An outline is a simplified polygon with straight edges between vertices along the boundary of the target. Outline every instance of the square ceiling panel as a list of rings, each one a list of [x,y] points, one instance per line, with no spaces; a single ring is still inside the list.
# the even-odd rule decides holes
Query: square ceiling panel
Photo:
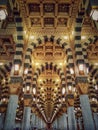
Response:
[[[36,3],[29,3],[28,5],[29,13],[39,13],[40,11],[40,4]]]
[[[60,1],[56,2],[58,1],[44,0],[46,1],[42,0],[44,1],[35,0],[33,1],[29,0],[27,3],[26,10],[27,8],[27,23],[30,24],[30,27],[41,27],[41,29],[46,28],[44,27],[49,27],[50,29],[50,27],[54,29],[55,28],[56,30],[59,26],[59,28],[61,27],[65,27],[69,24],[66,24],[69,22],[69,18],[71,3],[67,1],[68,2],[61,0],[63,1]]]
[[[58,12],[61,13],[65,13],[69,14],[70,6],[70,4],[65,3],[61,3],[59,4],[58,5]]]
[[[14,23],[14,17],[8,17],[7,19],[9,23]]]
[[[5,58],[1,56],[6,56],[7,59],[9,56],[10,60],[14,55],[15,51],[15,42],[13,40],[12,36],[8,35],[10,36],[4,37],[6,36],[1,36],[0,39],[0,57],[1,59]]]
[[[87,26],[92,26],[92,20],[91,19],[87,17],[87,18],[84,19],[83,23],[84,25],[83,26],[89,27]]]
[[[31,21],[31,26],[41,26],[41,19],[37,17],[32,18],[30,19]]]
[[[44,26],[54,26],[54,18],[46,17],[48,18],[44,18]]]
[[[55,4],[53,3],[45,3],[43,6],[44,15],[46,13],[55,13]]]
[[[67,23],[68,19],[63,17],[59,17],[58,20],[57,24],[59,25],[57,26],[67,26]]]

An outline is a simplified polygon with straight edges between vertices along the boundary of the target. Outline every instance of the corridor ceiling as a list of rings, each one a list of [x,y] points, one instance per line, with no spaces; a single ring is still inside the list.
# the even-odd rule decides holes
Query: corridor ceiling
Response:
[[[8,14],[6,19],[2,21],[0,21],[0,67],[2,68],[3,64],[6,64],[10,62],[12,63],[14,57],[15,51],[15,43],[17,42],[16,25],[15,27],[13,8],[18,8],[23,19],[24,35],[24,54],[25,54],[28,47],[32,42],[36,42],[38,38],[48,37],[55,36],[55,40],[56,39],[60,38],[61,40],[67,42],[71,48],[71,49],[74,53],[74,34],[75,20],[82,0],[9,0],[9,5],[8,3],[7,8]],[[57,41],[52,42],[51,40],[47,40],[44,44],[44,42],[35,49],[32,53],[32,58],[31,56],[32,64],[32,85],[34,81],[34,75],[37,71],[39,69],[43,66],[43,69],[36,80],[37,84],[36,94],[34,96],[32,93],[32,100],[31,104],[32,108],[32,112],[34,112],[48,122],[50,122],[55,118],[61,115],[62,115],[62,113],[66,111],[67,105],[66,98],[65,100],[62,96],[62,83],[61,78],[59,72],[61,71],[62,73],[65,77],[65,87],[66,85],[66,68],[67,64],[66,57],[66,53],[64,49],[59,46],[56,42]],[[90,17],[88,12],[86,12],[82,27],[81,40],[81,45],[85,41],[90,37],[96,35],[98,35],[98,32],[94,22]],[[98,63],[98,42],[95,43],[97,44],[91,45],[87,48],[88,54],[89,61],[93,63],[94,64]],[[21,92],[20,97],[19,106],[17,110],[17,120],[21,120],[23,108],[23,92]],[[19,110],[22,109],[22,111]],[[56,72],[55,70],[56,67]]]

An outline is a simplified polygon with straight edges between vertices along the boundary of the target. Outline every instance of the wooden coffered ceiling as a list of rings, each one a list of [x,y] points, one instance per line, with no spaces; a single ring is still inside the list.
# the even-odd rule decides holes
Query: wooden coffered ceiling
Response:
[[[65,35],[72,32],[74,28],[75,20],[81,0],[80,1],[78,0],[58,0],[19,0],[19,4],[24,21],[25,26],[29,31],[30,29],[31,33],[38,35],[42,34],[49,33],[49,34],[54,33],[59,35],[62,32],[63,35]],[[96,33],[96,29],[94,29],[94,24],[88,15],[84,17],[86,18],[85,19],[83,25],[83,29],[82,34],[85,35],[89,35],[93,33]],[[91,30],[91,25],[93,29],[93,32],[89,31]]]
[[[55,37],[59,37],[59,35],[62,39],[64,36],[68,36],[68,39],[63,39],[69,43],[73,40],[74,34],[73,36],[74,32],[75,18],[76,18],[81,0],[59,0],[16,0],[16,2],[12,1],[14,2],[14,6],[19,8],[21,16],[22,16],[23,20],[24,32],[24,36],[26,40],[26,44],[29,42],[27,42],[30,37],[30,35],[34,35],[36,39],[47,34],[48,35],[54,35]],[[16,43],[16,31],[13,13],[9,8],[8,12],[9,14],[6,20],[0,22],[0,35],[13,35],[14,40]],[[91,36],[93,35],[97,35],[97,30],[95,26],[94,21],[90,18],[88,14],[86,14],[84,20],[82,30],[82,36],[86,36],[86,39]]]
[[[27,44],[31,43],[32,41],[36,41],[37,38],[42,37],[46,35],[48,36],[53,35],[57,38],[61,38],[64,41],[72,45],[72,50],[73,48],[74,38],[74,31],[75,21],[78,11],[81,0],[16,0],[15,4],[15,8],[17,6],[23,19],[24,33],[24,39],[25,37],[24,44],[25,42],[24,49],[24,53],[27,46]],[[58,110],[58,115],[61,115],[65,110],[66,112],[66,103],[62,105],[61,101],[59,100],[61,96],[61,92],[60,87],[61,83],[56,83],[57,78],[60,81],[60,77],[48,68],[48,70],[46,70],[40,75],[39,76],[37,82],[38,88],[37,92],[37,97],[40,101],[36,104],[32,103],[32,109],[35,113],[39,113],[39,111],[44,110],[46,116],[51,118],[52,115],[55,110]],[[12,61],[15,53],[15,43],[17,42],[16,37],[17,37],[16,32],[16,28],[14,20],[13,11],[12,13],[9,8],[9,13],[7,19],[3,21],[0,21],[0,62],[7,62]],[[66,57],[65,53],[60,46],[48,42],[45,44],[43,43],[42,45],[38,46],[32,54],[32,58],[33,62],[32,65],[35,69],[33,70],[36,71],[37,67],[38,67],[36,63],[39,63],[39,65],[52,62],[58,65],[63,69],[65,76],[66,74],[65,72],[66,66],[64,63],[66,61]],[[86,14],[83,23],[82,31],[81,35],[87,37],[84,39],[82,39],[82,42],[86,41],[87,38],[91,36],[97,35],[97,30],[95,27],[94,21],[90,18],[88,14]],[[88,54],[88,58],[93,62],[98,62],[98,42],[95,43],[97,44],[90,45],[87,50]],[[30,39],[30,36],[34,36],[34,39]],[[61,62],[65,66],[60,66]],[[64,38],[64,36],[66,36],[69,38]],[[42,78],[41,82],[38,81]],[[40,107],[37,105],[41,105]]]
[[[25,30],[23,31],[26,31],[26,35],[35,35],[35,37],[44,36],[45,34],[50,35],[61,36],[68,35],[71,39],[73,30],[74,32],[75,18],[76,18],[81,0],[59,0],[16,0],[16,1],[14,4],[14,5],[19,7],[20,12],[23,19],[24,27]],[[15,41],[16,39],[16,32],[14,20],[13,13],[12,13],[9,8],[9,14],[6,20],[2,22],[0,22],[0,28],[1,26],[0,33],[2,35],[6,34],[8,35],[13,34]],[[82,34],[83,36],[84,34],[87,38],[92,35],[96,35],[97,33],[94,23],[87,13],[85,16],[85,18],[83,23]]]
[[[69,23],[69,19],[68,19],[70,16],[72,7],[71,9],[71,7],[72,1],[65,1],[67,2],[61,1],[62,2],[58,1],[60,2],[56,1],[28,1],[30,0],[26,1],[27,2],[23,4],[25,4],[28,18],[29,27],[33,27],[31,28],[38,27],[44,28],[47,27],[55,27],[53,28],[62,27],[67,27]]]
[[[54,44],[50,42],[45,43],[47,44],[42,44],[38,46],[34,52],[32,54],[33,58],[32,56],[33,60],[33,61],[37,62],[38,61],[42,63],[45,62],[49,61],[50,62],[59,63],[57,62],[61,63],[60,62],[64,63],[64,60],[66,60],[66,54],[60,46],[55,43],[56,44]]]
[[[12,61],[13,59],[14,53],[15,55],[15,43],[13,38],[12,35],[6,35],[8,36],[0,35],[0,61],[5,62],[7,60]]]

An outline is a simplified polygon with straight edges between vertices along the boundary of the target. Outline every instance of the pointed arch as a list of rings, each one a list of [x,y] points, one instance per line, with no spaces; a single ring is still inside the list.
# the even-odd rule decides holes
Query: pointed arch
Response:
[[[47,64],[48,64],[49,67],[52,65],[52,70],[58,74],[61,80],[61,83],[62,87],[66,87],[65,78],[65,77],[64,73],[60,67],[59,68],[57,64],[53,64],[54,63],[50,64],[52,63],[49,64],[48,63],[46,64],[41,64],[36,70],[33,77],[33,87],[34,87],[38,86],[35,84],[37,84],[37,80],[39,76],[43,71],[44,73],[45,68],[46,70]]]
[[[55,43],[61,46],[64,51],[67,55],[67,61],[70,67],[71,65],[73,67],[74,66],[73,57],[72,51],[68,43],[64,42],[63,41],[61,38],[55,39],[55,36],[47,37],[49,36],[44,36],[44,38],[43,39],[39,38],[38,37],[37,42],[34,43],[33,41],[28,47],[26,51],[25,60],[24,64],[24,68],[29,68],[31,60],[31,56],[32,52],[36,49],[36,46],[37,48],[40,44],[45,43],[48,41],[54,43]]]

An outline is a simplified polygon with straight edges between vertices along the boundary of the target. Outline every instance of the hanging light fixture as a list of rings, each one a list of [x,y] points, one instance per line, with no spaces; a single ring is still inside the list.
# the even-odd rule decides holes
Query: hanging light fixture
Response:
[[[25,89],[23,87],[22,91],[24,92]]]
[[[27,86],[27,91],[31,90],[30,89],[30,86]]]
[[[19,64],[15,64],[14,67],[14,74],[17,75],[19,74]]]
[[[2,20],[6,19],[7,15],[7,10],[5,9],[0,9],[0,20]]]
[[[96,84],[95,86],[95,90],[98,90],[98,86]]]
[[[73,76],[74,72],[73,68],[70,68],[70,72]]]
[[[98,21],[98,0],[90,0],[91,9],[90,16],[91,16],[93,20]]]
[[[75,86],[74,88],[73,86],[73,92],[77,91],[76,90]]]
[[[4,65],[3,64],[3,62],[0,62],[0,66]]]
[[[33,93],[35,96],[36,92],[36,88],[33,88]]]
[[[84,67],[83,64],[79,64],[79,71],[83,71]]]
[[[19,69],[19,65],[17,64],[16,63],[14,67],[15,71],[18,71]]]
[[[98,21],[98,9],[92,9],[91,14],[90,12],[90,16],[91,16],[93,20]]]
[[[65,102],[65,97],[64,98],[63,96],[62,101]]]
[[[63,87],[62,90],[62,95],[64,95],[66,90],[65,91],[65,87]]]
[[[5,20],[8,14],[7,12],[7,8],[8,0],[0,0],[0,20]]]
[[[33,99],[34,103],[36,100],[35,96]]]
[[[97,102],[97,100],[94,96],[92,99],[92,102]]]
[[[4,98],[2,99],[3,103],[6,102],[6,98]]]
[[[72,86],[68,86],[68,90],[71,91],[72,91]]]
[[[25,76],[28,72],[28,68],[25,68],[24,72]]]
[[[84,73],[84,68],[85,70],[84,65],[83,63],[82,63],[78,65],[79,73],[81,75],[85,74]]]
[[[61,99],[59,99],[59,102],[61,102]]]
[[[31,40],[34,40],[34,36],[32,34],[30,37]]]

